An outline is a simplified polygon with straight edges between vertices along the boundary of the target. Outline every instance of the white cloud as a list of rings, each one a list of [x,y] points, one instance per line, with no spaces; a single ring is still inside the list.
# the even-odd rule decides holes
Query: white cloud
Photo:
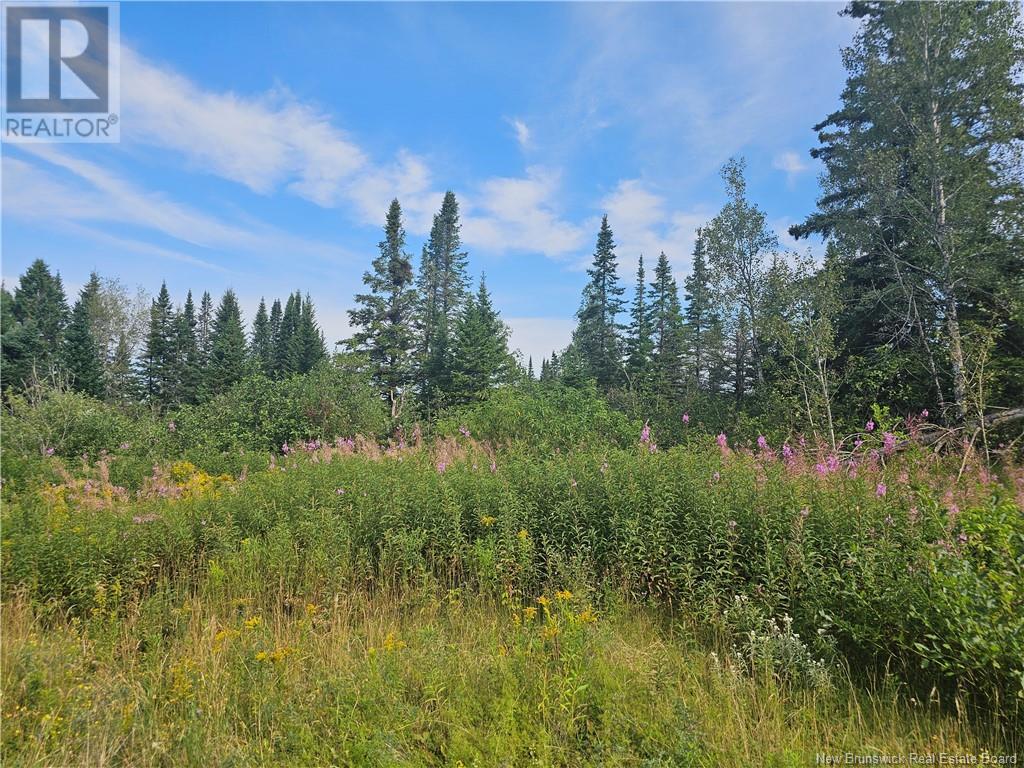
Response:
[[[783,171],[787,175],[787,179],[790,183],[800,174],[809,170],[810,168],[809,164],[805,163],[801,155],[794,151],[789,150],[780,153],[775,156],[773,160],[772,166],[777,170]]]
[[[677,277],[689,271],[697,228],[706,222],[709,216],[699,211],[669,211],[665,198],[646,189],[639,179],[620,180],[614,191],[601,200],[602,209],[607,213],[617,246],[616,250],[622,276],[626,281],[634,278],[638,259],[641,254],[645,256],[645,267],[650,273],[661,251],[665,252]]]
[[[514,317],[504,319],[511,331],[510,349],[521,352],[523,365],[532,356],[535,372],[539,374],[541,362],[544,358],[550,358],[552,351],[561,352],[570,342],[576,322],[574,318],[550,317]]]
[[[521,149],[525,151],[532,147],[532,135],[529,126],[522,120],[514,117],[510,122],[515,131],[516,139]]]
[[[463,238],[467,245],[493,252],[517,251],[524,252],[539,252],[554,259],[580,251],[586,241],[587,233],[582,227],[564,220],[556,211],[554,201],[560,188],[561,178],[558,172],[539,167],[529,167],[525,177],[493,178],[483,182],[477,195],[466,200],[463,206]]]

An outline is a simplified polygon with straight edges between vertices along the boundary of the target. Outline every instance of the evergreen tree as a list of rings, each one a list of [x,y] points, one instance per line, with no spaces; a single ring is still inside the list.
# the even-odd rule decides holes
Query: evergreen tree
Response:
[[[279,299],[275,299],[271,308],[269,320],[269,338],[270,342],[269,357],[267,375],[272,376],[276,375],[277,371],[276,362],[276,355],[280,339],[282,326],[283,312],[281,303]]]
[[[587,271],[591,281],[584,289],[581,307],[577,314],[579,322],[573,336],[573,344],[589,373],[596,381],[599,387],[607,391],[619,383],[621,379],[621,326],[616,319],[625,304],[621,298],[624,289],[619,283],[612,231],[608,224],[607,216],[603,216],[592,267]]]
[[[21,277],[10,302],[10,323],[3,337],[3,374],[4,386],[23,386],[34,381],[44,381],[56,374],[62,350],[63,333],[68,319],[68,307],[60,275],[51,273],[44,261],[36,259]]]
[[[650,323],[651,319],[643,257],[641,253],[639,258],[634,299],[630,311],[631,321],[626,342],[626,368],[632,386],[637,389],[645,389],[648,382],[653,345]]]
[[[350,347],[367,355],[374,369],[374,379],[390,407],[392,418],[399,416],[406,391],[412,380],[412,354],[415,344],[413,324],[416,307],[416,296],[413,286],[413,271],[409,256],[405,251],[405,232],[402,224],[400,203],[395,198],[389,208],[384,229],[385,237],[379,244],[380,255],[372,262],[373,271],[364,273],[362,282],[369,288],[369,292],[355,297],[358,308],[348,311],[351,324],[360,329],[350,341]]]
[[[465,299],[467,254],[461,248],[461,241],[458,204],[454,194],[449,190],[445,195],[440,211],[435,215],[428,242],[424,247],[417,284],[419,301],[419,390],[428,413],[442,404],[451,387],[451,334]]]
[[[273,338],[271,322],[268,316],[265,300],[261,297],[260,303],[253,322],[252,335],[250,347],[250,355],[254,369],[267,376],[271,375],[273,360]],[[278,311],[281,307],[277,302]]]
[[[175,360],[176,344],[173,309],[166,283],[164,282],[157,297],[151,304],[149,329],[146,339],[141,364],[141,372],[146,395],[151,402],[158,404],[168,404],[173,396],[175,381]]]
[[[214,395],[225,391],[243,378],[246,372],[246,345],[244,329],[239,304],[233,291],[229,288],[224,294],[219,305],[211,327],[211,351],[207,374],[207,389]]]
[[[719,358],[720,350],[711,343],[720,344],[720,317],[713,295],[713,287],[705,256],[706,244],[704,233],[698,228],[694,250],[692,270],[684,282],[686,307],[685,314],[685,323],[688,357],[691,368],[691,377],[696,387],[710,386],[712,364]]]
[[[76,390],[96,398],[101,398],[104,393],[104,375],[99,348],[91,329],[91,317],[100,289],[100,281],[98,273],[92,272],[89,280],[82,289],[72,311],[71,320],[64,334],[63,365],[72,387]]]
[[[527,375],[528,379],[531,383],[535,378],[534,365],[533,367],[532,355],[528,357]]]
[[[118,402],[125,403],[130,402],[141,396],[138,379],[133,369],[131,348],[126,332],[121,332],[108,369],[108,396]]]
[[[966,417],[969,376],[964,322],[1002,330],[992,365],[1024,355],[1024,328],[1020,287],[1024,282],[1024,188],[1021,177],[1021,138],[1024,134],[1024,83],[1019,76],[1024,47],[1019,3],[902,3],[852,2],[844,13],[862,21],[853,45],[843,51],[848,77],[840,108],[817,126],[821,146],[812,152],[826,167],[817,213],[790,231],[798,237],[814,232],[837,238],[846,262],[845,315],[840,321],[852,351],[876,350],[883,354],[892,339],[913,334],[925,369],[940,402],[952,401],[949,417],[956,422]],[[1018,371],[1004,380],[1004,402],[1015,404],[1024,394],[1024,367],[1012,365]],[[911,366],[902,365],[890,386],[906,390]]]
[[[177,404],[193,404],[199,401],[202,389],[203,375],[197,330],[198,323],[191,291],[188,291],[184,306],[175,319],[175,389],[173,401]]]
[[[516,365],[508,349],[509,331],[494,308],[486,287],[485,278],[481,276],[476,296],[469,299],[456,325],[452,358],[453,364],[451,402],[457,404],[480,400],[491,387],[507,382]]]
[[[301,294],[297,291],[288,297],[282,314],[274,350],[274,372],[277,377],[284,377],[299,370],[299,362],[297,352],[297,346],[294,340],[301,317]]]
[[[296,372],[307,373],[326,357],[326,351],[323,336],[315,319],[315,309],[308,293],[303,301],[297,291],[296,298],[299,315],[297,327],[292,339],[293,350],[292,355]]]
[[[663,251],[659,256],[650,288],[650,332],[652,340],[652,375],[661,396],[670,397],[675,394],[681,382],[681,370],[683,351],[683,331],[678,289],[667,255]]]

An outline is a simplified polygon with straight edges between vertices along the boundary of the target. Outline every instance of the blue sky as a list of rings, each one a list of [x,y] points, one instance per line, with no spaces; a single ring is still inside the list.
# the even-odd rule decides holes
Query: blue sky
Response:
[[[347,335],[346,313],[376,248],[388,202],[397,195],[405,211],[409,250],[417,258],[444,190],[453,188],[462,205],[463,233],[474,278],[485,271],[497,305],[513,331],[513,344],[536,359],[567,344],[601,214],[607,213],[616,238],[623,279],[631,284],[639,253],[652,260],[665,249],[680,281],[688,271],[695,228],[712,217],[724,198],[717,170],[731,154],[747,157],[751,195],[780,233],[813,209],[820,166],[807,155],[816,138],[810,127],[836,107],[844,79],[839,52],[856,28],[835,3],[562,4],[122,3],[121,143],[3,146],[2,274],[9,288],[32,259],[41,257],[59,270],[71,292],[94,270],[155,292],[164,279],[177,302],[192,291],[236,289],[249,319],[261,296],[277,297],[299,288],[312,294],[329,343]]]

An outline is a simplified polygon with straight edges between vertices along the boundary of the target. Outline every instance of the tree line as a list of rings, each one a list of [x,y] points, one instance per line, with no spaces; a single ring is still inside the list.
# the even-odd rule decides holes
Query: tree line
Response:
[[[849,73],[840,108],[816,126],[820,145],[811,152],[824,166],[818,209],[789,231],[797,239],[819,234],[826,244],[821,259],[783,250],[764,213],[749,197],[743,158],[730,159],[721,170],[726,203],[696,234],[691,270],[679,286],[667,254],[658,253],[652,270],[641,254],[630,297],[621,280],[612,225],[603,217],[570,345],[540,362],[538,383],[595,388],[624,409],[666,423],[691,408],[722,424],[750,417],[792,423],[794,413],[815,432],[834,442],[837,423],[879,401],[906,412],[924,406],[951,425],[997,407],[1024,403],[1024,76],[1020,12],[1016,3],[852,3],[843,11],[862,23],[843,59]],[[10,386],[59,370],[81,391],[111,400],[142,400],[164,407],[207,400],[249,374],[281,377],[310,370],[328,355],[311,300],[297,292],[270,308],[262,301],[247,335],[234,292],[228,290],[215,308],[208,292],[195,308],[191,294],[175,309],[164,285],[147,308],[118,283],[93,276],[69,310],[59,277],[37,260],[22,277],[12,296],[3,291],[3,380]],[[471,290],[455,194],[446,192],[415,270],[406,243],[400,202],[391,201],[379,246],[348,317],[355,333],[343,344],[362,361],[395,420],[412,410],[428,418],[447,407],[478,401],[491,387],[535,381],[533,360],[523,363],[508,352],[508,334],[483,279]]]

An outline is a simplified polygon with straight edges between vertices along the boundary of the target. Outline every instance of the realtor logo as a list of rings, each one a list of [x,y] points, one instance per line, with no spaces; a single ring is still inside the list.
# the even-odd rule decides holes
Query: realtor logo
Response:
[[[3,79],[3,140],[13,142],[115,142],[119,140],[119,9],[116,3],[94,3],[69,6],[46,4],[5,4],[3,8],[3,38],[5,45],[5,75]]]

